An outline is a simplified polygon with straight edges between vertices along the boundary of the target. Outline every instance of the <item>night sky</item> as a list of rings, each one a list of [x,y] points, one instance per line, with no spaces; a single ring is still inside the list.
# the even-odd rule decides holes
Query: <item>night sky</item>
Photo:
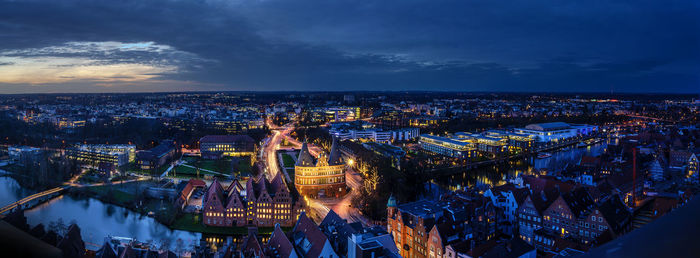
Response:
[[[445,1],[248,0],[202,1],[58,1],[0,1],[0,93],[69,92],[213,91],[238,90],[281,91],[423,90],[462,91],[611,92],[700,93],[700,1],[653,0],[619,1],[529,0],[503,1],[473,0]]]

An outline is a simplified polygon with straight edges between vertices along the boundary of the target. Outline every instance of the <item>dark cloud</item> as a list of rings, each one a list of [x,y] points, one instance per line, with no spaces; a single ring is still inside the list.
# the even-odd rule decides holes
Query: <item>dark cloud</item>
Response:
[[[161,82],[143,82],[155,84],[148,90],[400,90],[516,91],[609,91],[698,92],[700,80],[700,7],[696,1],[580,1],[522,0],[505,3],[496,1],[324,1],[320,0],[218,1],[47,1],[0,2],[0,52],[16,51],[14,57],[43,56],[62,56],[90,58],[103,63],[129,63],[178,66],[178,73],[159,74],[158,80],[173,82],[170,89]],[[149,48],[130,51],[96,51],[92,45],[68,46],[85,51],[73,53],[55,49],[71,42],[147,42],[174,48],[168,51]],[[65,84],[53,84],[31,89],[89,89],[91,82],[80,82],[70,87]],[[134,87],[114,85],[109,87],[95,86],[94,91],[128,91]],[[29,49],[54,49],[48,52],[26,51]]]

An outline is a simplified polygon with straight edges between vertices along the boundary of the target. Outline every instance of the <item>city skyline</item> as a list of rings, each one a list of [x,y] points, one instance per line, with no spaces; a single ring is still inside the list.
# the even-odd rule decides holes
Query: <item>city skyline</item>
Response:
[[[356,91],[558,92],[698,93],[700,50],[700,24],[696,15],[700,5],[691,1],[618,3],[565,3],[550,1],[518,2],[505,5],[472,1],[448,1],[438,4],[423,1],[370,3],[302,1],[225,2],[221,1],[197,2],[175,1],[119,2],[101,1],[86,3],[78,1],[1,1],[0,8],[0,94],[31,93],[173,92],[188,91]]]

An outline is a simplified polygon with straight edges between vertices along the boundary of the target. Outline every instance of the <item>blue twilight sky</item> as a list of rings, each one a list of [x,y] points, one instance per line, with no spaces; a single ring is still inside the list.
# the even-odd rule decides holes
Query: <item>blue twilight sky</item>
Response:
[[[628,1],[606,0],[525,0],[503,1],[477,0],[393,0],[370,1],[326,0],[160,0],[88,1],[58,0],[0,1],[0,93],[51,92],[119,92],[205,90],[397,90],[586,92],[590,91],[700,93],[700,0],[642,0]]]

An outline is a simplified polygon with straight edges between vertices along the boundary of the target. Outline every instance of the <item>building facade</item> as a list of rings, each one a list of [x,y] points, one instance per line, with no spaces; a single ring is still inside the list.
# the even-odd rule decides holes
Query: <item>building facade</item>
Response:
[[[115,167],[121,167],[135,160],[135,145],[117,145],[97,144],[93,145],[89,144],[83,144],[67,149],[66,154],[68,158],[73,159],[81,163],[81,164],[90,165],[97,167],[102,163],[107,163],[111,164]]]
[[[293,226],[303,209],[303,202],[294,194],[289,189],[279,173],[271,182],[263,176],[248,180],[245,188],[235,179],[225,190],[216,178],[209,187],[204,197],[202,206],[203,224],[208,226],[227,227],[235,226],[239,227],[244,226],[272,227],[278,224],[287,227]]]
[[[336,197],[345,196],[347,189],[345,175],[345,163],[342,161],[336,137],[334,138],[329,155],[321,154],[316,163],[308,149],[307,143],[303,143],[302,147],[295,165],[295,186],[301,195],[314,197],[325,196],[332,196]]]
[[[136,156],[137,156],[136,162],[138,167],[143,170],[157,169],[166,164],[170,159],[171,161],[175,154],[175,143],[170,140],[164,140],[157,146],[149,150],[139,151]]]
[[[474,143],[462,140],[424,134],[420,136],[419,145],[423,150],[430,152],[455,158],[466,159],[475,158],[478,152]]]
[[[542,143],[559,142],[577,137],[591,135],[598,131],[598,127],[593,125],[573,125],[561,122],[552,122],[548,123],[532,124],[526,126],[525,128],[517,128],[513,131],[519,134],[528,135],[533,138]]]
[[[201,138],[199,142],[200,146],[200,150],[202,157],[212,159],[217,159],[225,156],[230,157],[236,157],[247,156],[251,157],[251,165],[254,160],[255,155],[256,157],[256,144],[254,139],[247,135],[208,135]]]

